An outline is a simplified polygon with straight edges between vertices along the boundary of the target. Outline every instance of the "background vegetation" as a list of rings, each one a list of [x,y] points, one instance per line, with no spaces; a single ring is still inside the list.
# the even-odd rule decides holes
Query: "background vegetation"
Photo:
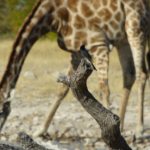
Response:
[[[14,37],[16,34],[19,28],[22,24],[24,20],[29,13],[32,9],[37,0],[0,0],[0,38],[5,37],[6,38]],[[51,34],[47,36],[52,39],[52,40],[56,38],[56,36],[55,34]]]
[[[9,34],[11,33],[12,35],[16,33],[18,29],[21,25],[23,21],[32,8],[36,0],[0,0],[0,30],[0,34],[1,36],[9,33]]]

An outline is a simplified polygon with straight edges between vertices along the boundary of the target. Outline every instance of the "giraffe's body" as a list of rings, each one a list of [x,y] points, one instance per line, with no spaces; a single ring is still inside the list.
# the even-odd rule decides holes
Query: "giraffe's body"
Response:
[[[96,67],[98,71],[100,82],[100,86],[103,94],[102,98],[106,100],[106,105],[108,105],[109,92],[108,83],[108,68],[109,60],[108,56],[109,50],[109,46],[112,45],[118,47],[118,51],[123,69],[124,75],[124,80],[125,95],[123,99],[127,100],[132,86],[134,82],[134,66],[135,64],[136,76],[139,79],[143,79],[140,84],[141,88],[141,95],[140,100],[142,100],[142,106],[143,104],[143,93],[145,85],[146,75],[145,64],[144,60],[145,48],[145,42],[149,35],[148,30],[148,9],[146,4],[146,0],[40,0],[37,4],[32,12],[26,20],[23,26],[18,34],[17,38],[13,46],[13,50],[5,73],[0,86],[1,93],[0,94],[1,99],[1,103],[10,96],[10,92],[15,86],[24,61],[31,47],[40,37],[48,32],[56,32],[58,36],[58,45],[63,49],[70,52],[75,52],[80,50],[80,47],[84,45],[86,49],[88,49],[90,53],[96,61]],[[122,50],[122,47],[127,44],[128,50]],[[132,64],[127,63],[128,59]],[[128,70],[131,66],[132,71]],[[128,75],[126,77],[126,70]],[[133,59],[131,58],[133,53]]]
[[[42,31],[44,32],[53,31],[58,33],[58,43],[61,48],[65,50],[72,51],[78,51],[81,45],[85,45],[87,49],[92,50],[93,47],[103,44],[103,40],[110,44],[114,44],[123,39],[127,39],[125,26],[128,26],[128,20],[125,18],[131,18],[132,20],[131,24],[135,27],[140,27],[140,22],[145,19],[146,13],[146,8],[144,4],[144,0],[137,0],[139,1],[134,0],[130,1],[130,0],[98,0],[55,0],[43,0],[33,15],[30,22],[26,26],[25,31],[21,34],[22,38],[15,48],[19,50],[22,46],[23,41],[28,37],[32,30],[38,23],[41,18],[43,22],[37,28],[36,35],[34,32],[33,38],[39,34],[40,35]],[[132,11],[134,8],[134,12]]]

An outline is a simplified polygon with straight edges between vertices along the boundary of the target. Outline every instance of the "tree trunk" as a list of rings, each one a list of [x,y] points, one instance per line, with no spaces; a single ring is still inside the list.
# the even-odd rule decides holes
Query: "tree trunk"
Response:
[[[102,104],[98,102],[88,90],[86,83],[87,79],[91,74],[94,68],[94,67],[89,60],[90,59],[84,58],[83,59],[82,57],[81,62],[76,71],[69,77],[64,76],[60,76],[59,81],[69,86],[71,89],[74,95],[81,104],[90,115],[96,120],[99,125],[101,129],[102,137],[104,141],[108,146],[110,149],[115,150],[131,150],[131,149],[128,145],[125,140],[121,135],[120,130],[120,121],[118,116],[114,114],[110,111],[105,108]],[[71,63],[74,65],[77,65],[73,63]]]

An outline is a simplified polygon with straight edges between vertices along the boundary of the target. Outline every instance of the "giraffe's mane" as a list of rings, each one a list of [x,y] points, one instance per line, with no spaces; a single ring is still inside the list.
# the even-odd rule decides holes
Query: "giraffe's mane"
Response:
[[[23,34],[27,26],[31,20],[36,11],[39,7],[41,3],[43,0],[38,0],[38,2],[36,3],[28,17],[28,19],[27,17],[24,23],[18,33],[15,41],[13,46],[13,50],[14,50],[20,41],[21,40],[22,32]]]

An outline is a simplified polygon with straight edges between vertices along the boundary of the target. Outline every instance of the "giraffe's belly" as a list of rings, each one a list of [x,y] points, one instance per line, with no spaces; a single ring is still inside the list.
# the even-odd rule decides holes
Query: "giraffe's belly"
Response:
[[[71,51],[79,51],[81,46],[85,45],[84,46],[88,49],[91,49],[93,46],[100,45],[101,40],[102,38],[100,34],[100,32],[95,32],[86,30],[84,31],[84,30],[79,32],[75,32],[75,34],[71,36],[68,36],[70,37],[65,36],[62,38],[63,37],[58,37],[58,44],[61,49]]]
[[[83,45],[89,50],[96,46],[103,45],[106,43],[114,44],[115,43],[119,41],[124,40],[126,36],[125,37],[125,32],[120,25],[120,26],[117,27],[119,28],[116,33],[112,33],[110,29],[110,32],[109,29],[105,30],[105,28],[101,28],[101,29],[95,31],[87,29],[83,30],[82,30],[79,32],[74,32],[74,34],[70,36],[68,36],[58,37],[58,44],[61,49],[69,51],[79,51],[81,46],[83,46]]]

